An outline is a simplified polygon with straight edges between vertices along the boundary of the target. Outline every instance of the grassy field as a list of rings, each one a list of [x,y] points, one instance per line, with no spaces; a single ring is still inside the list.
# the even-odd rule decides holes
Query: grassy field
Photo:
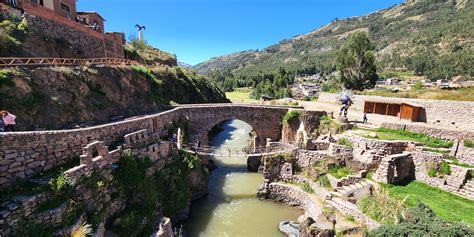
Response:
[[[426,146],[434,148],[448,148],[452,147],[453,143],[445,141],[441,139],[430,137],[420,133],[415,133],[403,130],[396,130],[384,128],[379,128],[375,130],[365,129],[358,129],[356,130],[359,135],[366,136],[371,132],[375,132],[377,135],[377,139],[386,140],[403,140],[408,141],[419,142]]]
[[[440,100],[466,101],[474,101],[474,87],[467,87],[469,88],[449,89],[451,90],[445,89],[428,89],[412,90],[401,92],[394,92],[386,90],[382,90],[366,91],[360,92],[357,94],[367,95],[371,95],[388,97],[407,98],[427,99]]]
[[[455,195],[419,182],[413,182],[405,186],[387,186],[389,192],[391,196],[399,199],[403,199],[408,196],[405,204],[410,207],[414,206],[420,202],[428,206],[439,216],[449,221],[459,222],[461,221],[474,226],[474,201],[462,198]]]
[[[241,102],[248,103],[253,103],[258,102],[257,100],[250,98],[250,95],[253,89],[246,87],[244,88],[236,88],[234,91],[230,92],[226,92],[226,97],[232,101],[232,102],[239,103],[243,103]]]

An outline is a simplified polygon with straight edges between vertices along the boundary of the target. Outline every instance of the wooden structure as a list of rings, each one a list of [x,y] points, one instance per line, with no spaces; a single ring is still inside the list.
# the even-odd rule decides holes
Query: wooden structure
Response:
[[[379,102],[373,101],[365,101],[364,106],[364,113],[378,114],[383,115],[398,117],[400,119],[408,120],[414,122],[419,121],[419,116],[422,108],[420,106],[404,103]]]

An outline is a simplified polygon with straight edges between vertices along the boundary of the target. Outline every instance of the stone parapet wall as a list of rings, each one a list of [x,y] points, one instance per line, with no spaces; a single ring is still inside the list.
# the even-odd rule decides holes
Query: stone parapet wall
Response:
[[[281,128],[280,123],[289,108],[281,107],[223,104],[214,105],[191,105],[179,107],[168,111],[113,123],[86,128],[66,130],[19,132],[0,133],[0,187],[5,187],[19,179],[25,179],[33,176],[38,173],[46,171],[62,164],[69,160],[82,154],[85,146],[93,141],[102,141],[106,146],[122,140],[125,135],[146,129],[147,134],[141,134],[158,142],[158,137],[173,126],[173,122],[182,121],[182,126],[188,141],[193,143],[199,140],[204,141],[200,144],[207,144],[207,135],[211,128],[224,121],[231,119],[240,119],[250,124],[256,132],[261,145],[265,142],[267,137],[273,140],[279,140],[281,136]],[[149,146],[145,148],[162,152],[161,148],[157,149]],[[131,137],[137,138],[138,134],[132,134],[128,136],[132,142]]]
[[[424,108],[426,114],[425,118],[427,123],[445,127],[453,127],[453,121],[458,128],[474,130],[474,102],[460,101],[431,100],[400,98],[375,96],[355,95],[353,97],[354,107],[359,110],[363,111],[365,101],[375,101],[397,103],[405,103],[418,105]],[[339,96],[339,94],[325,93],[321,93],[317,100],[323,102],[336,103]]]

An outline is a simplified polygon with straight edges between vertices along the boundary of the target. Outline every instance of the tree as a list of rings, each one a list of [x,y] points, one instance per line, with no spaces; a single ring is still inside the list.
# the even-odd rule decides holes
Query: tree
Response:
[[[364,32],[358,32],[351,35],[346,42],[338,52],[336,61],[338,70],[340,71],[341,81],[347,89],[361,90],[373,88],[378,78],[376,73],[375,56],[374,56],[372,43]]]

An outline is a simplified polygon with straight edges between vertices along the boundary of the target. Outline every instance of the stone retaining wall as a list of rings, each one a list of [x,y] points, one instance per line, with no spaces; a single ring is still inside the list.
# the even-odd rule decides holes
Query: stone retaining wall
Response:
[[[221,122],[231,119],[240,119],[250,124],[257,133],[259,145],[263,144],[267,138],[274,140],[279,140],[281,136],[281,122],[288,109],[284,107],[220,104],[206,105],[182,106],[169,111],[113,123],[80,129],[49,131],[19,132],[0,133],[0,187],[8,186],[17,179],[24,179],[62,164],[74,157],[82,154],[82,148],[93,141],[102,141],[106,146],[123,139],[124,135],[146,129],[151,137],[158,141],[161,135],[167,135],[167,131],[178,125],[185,129],[184,134],[191,143],[201,140],[203,144],[207,143],[207,135],[210,129]],[[317,117],[320,113],[315,113]]]
[[[363,111],[365,101],[375,101],[397,103],[406,103],[419,105],[424,108],[425,114],[420,117],[428,122],[427,123],[445,127],[453,126],[453,121],[458,128],[474,130],[474,102],[460,101],[432,100],[397,98],[376,96],[354,95],[352,99],[354,103],[353,107],[361,111]],[[335,103],[338,99],[340,94],[325,93],[321,93],[317,101]]]
[[[383,123],[382,126],[383,127],[391,129],[407,130],[412,132],[425,134],[429,136],[447,140],[463,140],[465,139],[474,140],[474,130],[472,129],[457,130],[453,129],[447,129],[443,126],[435,127],[425,125],[417,123],[412,124],[396,123]]]

